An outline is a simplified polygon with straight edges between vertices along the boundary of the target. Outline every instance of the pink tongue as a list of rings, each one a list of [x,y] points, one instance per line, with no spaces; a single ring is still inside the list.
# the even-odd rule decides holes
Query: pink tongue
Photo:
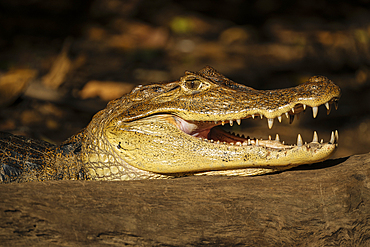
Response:
[[[219,127],[213,128],[215,124],[207,122],[196,122],[198,123],[189,122],[179,117],[175,117],[176,123],[179,129],[186,133],[194,136],[198,138],[200,138],[217,141],[224,142],[239,142],[237,141],[243,142],[247,140],[244,138],[235,136],[227,133],[220,128]]]
[[[196,122],[198,123],[189,122],[179,117],[175,117],[175,123],[180,130],[187,134],[192,135],[199,138],[208,138],[209,133],[211,128],[215,126],[215,124],[207,122]]]

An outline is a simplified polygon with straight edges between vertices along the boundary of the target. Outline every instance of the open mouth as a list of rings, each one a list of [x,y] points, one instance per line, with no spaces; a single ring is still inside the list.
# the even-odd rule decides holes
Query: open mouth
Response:
[[[232,132],[227,132],[220,127],[222,125],[228,124],[232,127],[235,123],[240,125],[243,119],[253,118],[251,119],[259,118],[263,119],[264,117],[263,113],[258,113],[247,115],[243,118],[239,119],[234,119],[219,121],[188,121],[176,116],[174,116],[177,127],[185,133],[188,134],[205,142],[212,143],[219,145],[228,145],[244,147],[249,146],[263,147],[268,149],[281,150],[291,149],[297,147],[305,146],[309,148],[314,145],[323,144],[330,144],[337,145],[339,137],[338,131],[336,130],[331,132],[331,136],[329,141],[325,143],[323,139],[319,140],[318,135],[316,131],[313,132],[313,137],[310,143],[304,143],[300,134],[298,134],[296,144],[285,144],[285,142],[281,140],[278,133],[273,139],[271,136],[265,140],[252,137],[246,136]],[[280,122],[282,122],[282,118],[284,117],[288,118],[290,123],[292,123],[295,116],[307,110],[307,108],[311,108],[313,116],[315,119],[318,113],[319,106],[310,106],[298,103],[290,110],[275,118]],[[338,106],[338,98],[333,98],[324,104],[327,110],[327,114],[329,114],[333,106],[336,110]],[[267,124],[269,129],[273,128],[274,118],[267,118]]]

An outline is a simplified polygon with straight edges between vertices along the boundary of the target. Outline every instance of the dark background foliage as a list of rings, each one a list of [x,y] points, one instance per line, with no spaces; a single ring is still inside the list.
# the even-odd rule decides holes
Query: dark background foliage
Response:
[[[239,0],[227,1],[179,1],[163,0],[159,1],[77,0],[51,1],[33,0],[2,1],[0,3],[0,96],[0,130],[33,137],[59,143],[86,126],[94,113],[103,108],[108,101],[128,92],[136,85],[159,81],[177,80],[187,70],[196,71],[207,65],[211,65],[231,79],[258,89],[271,89],[293,86],[303,82],[311,75],[325,75],[339,85],[343,92],[338,111],[334,111],[327,117],[325,107],[320,107],[318,118],[314,120],[308,112],[290,126],[285,119],[282,124],[275,123],[273,130],[267,130],[266,120],[245,121],[238,131],[261,139],[278,132],[284,141],[294,143],[299,132],[305,141],[311,141],[313,130],[318,130],[319,137],[328,141],[331,130],[338,129],[340,134],[340,145],[336,157],[368,152],[370,148],[370,119],[369,115],[370,81],[370,18],[369,1],[292,1],[270,0],[244,1]]]

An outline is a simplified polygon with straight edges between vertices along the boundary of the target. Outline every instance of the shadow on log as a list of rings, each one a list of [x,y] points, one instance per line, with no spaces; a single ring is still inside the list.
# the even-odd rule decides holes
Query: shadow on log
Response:
[[[136,181],[128,182],[62,181],[0,185],[0,241],[2,245],[35,245],[50,246],[113,245],[162,246],[309,246],[370,246],[370,154],[364,154],[302,167],[276,174],[252,177],[191,177],[168,180]]]

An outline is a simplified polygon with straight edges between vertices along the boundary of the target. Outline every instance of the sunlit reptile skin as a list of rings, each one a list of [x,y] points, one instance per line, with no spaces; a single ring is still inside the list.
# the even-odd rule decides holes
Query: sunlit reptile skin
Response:
[[[11,182],[15,181],[19,182],[36,181],[83,178],[84,176],[81,163],[77,160],[81,145],[79,134],[71,138],[72,141],[59,146],[54,145],[47,142],[14,135],[8,133],[0,132],[0,161],[1,167],[0,174],[0,181],[7,182]]]
[[[258,90],[233,82],[210,67],[206,67],[198,72],[187,72],[178,81],[140,86],[121,98],[110,102],[105,109],[96,114],[88,126],[77,134],[58,146],[5,133],[0,133],[0,182],[20,182],[65,179],[125,180],[171,178],[188,175],[255,175],[287,169],[302,164],[317,162],[328,158],[334,151],[337,146],[337,136],[328,143],[319,143],[315,140],[308,144],[295,146],[284,145],[277,141],[264,141],[264,146],[258,145],[258,140],[250,140],[229,136],[213,126],[261,115],[269,119],[279,118],[283,115],[292,116],[304,110],[307,106],[314,107],[335,102],[340,97],[340,88],[325,77],[312,77],[305,83],[294,88],[275,90]]]

